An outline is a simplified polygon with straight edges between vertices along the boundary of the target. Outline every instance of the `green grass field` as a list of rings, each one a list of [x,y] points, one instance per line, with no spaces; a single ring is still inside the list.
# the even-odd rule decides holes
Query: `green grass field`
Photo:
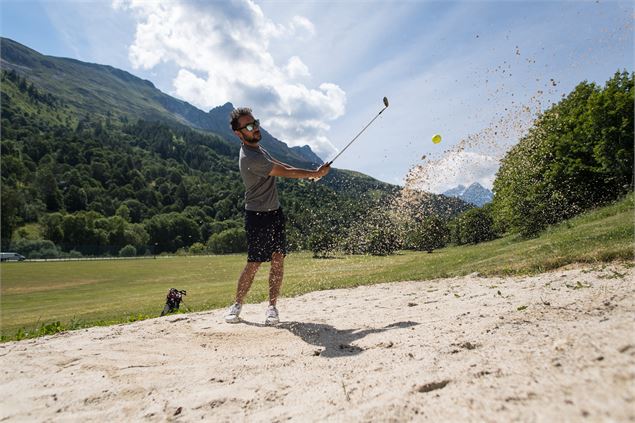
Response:
[[[3,340],[18,339],[69,329],[126,322],[158,316],[163,307],[168,288],[187,289],[185,304],[192,312],[228,306],[233,299],[237,278],[245,262],[245,254],[219,256],[161,257],[155,259],[4,263],[0,265],[1,279],[1,332]],[[570,263],[600,263],[615,260],[633,261],[634,255],[634,198],[633,194],[615,204],[580,216],[549,229],[537,239],[525,240],[512,236],[473,246],[450,247],[428,254],[424,252],[405,252],[385,257],[363,256],[345,256],[328,259],[313,259],[310,252],[291,253],[286,260],[283,296],[294,296],[311,291],[403,280],[423,280],[464,275],[476,272],[485,275],[531,274],[557,268]],[[248,303],[266,300],[269,265],[263,265],[247,299]]]

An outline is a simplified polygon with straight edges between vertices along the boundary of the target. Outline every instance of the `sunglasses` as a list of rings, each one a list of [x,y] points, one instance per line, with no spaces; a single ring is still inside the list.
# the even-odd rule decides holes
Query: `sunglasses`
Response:
[[[251,132],[260,127],[260,123],[258,119],[257,119],[252,122],[244,126],[245,127],[238,128],[238,130],[246,129]]]

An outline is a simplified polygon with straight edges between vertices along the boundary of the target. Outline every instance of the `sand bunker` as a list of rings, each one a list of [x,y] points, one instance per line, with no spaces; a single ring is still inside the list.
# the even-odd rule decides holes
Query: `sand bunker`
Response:
[[[95,328],[0,345],[0,361],[2,372],[0,421],[410,421],[635,421],[635,362],[633,265],[580,266],[531,277],[485,278],[474,276],[418,282],[405,282],[318,292],[279,301],[282,323],[276,327],[263,327],[265,304],[246,305],[243,312],[244,324],[231,325],[223,323],[223,310],[170,316],[124,325]]]

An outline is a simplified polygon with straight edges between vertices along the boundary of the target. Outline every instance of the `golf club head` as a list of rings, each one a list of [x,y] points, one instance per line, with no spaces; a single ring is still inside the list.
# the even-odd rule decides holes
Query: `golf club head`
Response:
[[[389,104],[387,97],[383,97],[383,102],[386,108],[390,105]]]

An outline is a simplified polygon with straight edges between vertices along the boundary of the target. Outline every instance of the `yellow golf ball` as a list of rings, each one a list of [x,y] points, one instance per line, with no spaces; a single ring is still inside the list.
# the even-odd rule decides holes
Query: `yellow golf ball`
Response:
[[[436,144],[440,143],[442,139],[441,135],[437,134],[436,134],[432,137],[432,141],[435,145]]]

